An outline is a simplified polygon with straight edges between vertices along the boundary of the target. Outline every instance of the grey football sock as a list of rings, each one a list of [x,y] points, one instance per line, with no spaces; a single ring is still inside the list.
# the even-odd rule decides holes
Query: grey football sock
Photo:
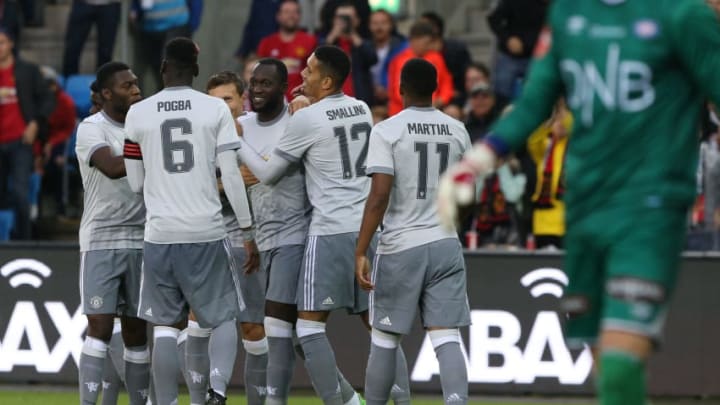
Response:
[[[111,359],[112,366],[120,379],[124,385],[125,377],[124,345],[120,328],[118,321],[116,329],[114,329],[109,345],[108,344],[107,357]]]
[[[266,337],[258,341],[253,341],[243,340],[243,345],[246,351],[244,370],[244,378],[247,401],[247,405],[263,405],[267,394],[266,385],[267,387],[266,375],[268,360],[268,343]]]
[[[102,399],[101,401],[102,405],[117,405],[118,397],[123,383],[113,363],[111,352],[113,345],[113,340],[115,337],[114,335],[108,348],[108,352],[103,366],[102,389]],[[120,351],[122,352],[122,342]]]
[[[406,359],[402,347],[398,346],[396,353],[396,366],[394,383],[392,387],[390,396],[395,405],[406,405],[410,404],[410,393],[409,378]]]
[[[385,405],[389,398],[395,377],[397,365],[397,348],[385,348],[372,343],[368,360],[365,379],[365,391],[364,393],[367,405]]]
[[[92,405],[96,404],[102,385],[103,368],[107,351],[107,343],[95,338],[88,336],[85,340],[83,346],[79,364],[79,387],[81,404],[86,405]]]
[[[187,382],[187,373],[186,350],[187,332],[187,328],[180,331],[178,336],[177,345],[177,351],[179,368],[178,371],[179,371],[178,378],[182,381]]]
[[[338,378],[338,374],[336,366],[334,353],[325,333],[325,323],[303,320],[298,320],[297,332],[305,357],[305,365],[316,392],[321,398],[325,405],[343,405]]]
[[[223,323],[216,327],[212,330],[209,342],[210,374],[209,380],[210,386],[215,392],[226,397],[227,386],[230,380],[232,373],[237,353],[238,336],[237,332],[236,321],[232,320]]]
[[[189,326],[185,346],[186,376],[186,380],[190,397],[190,403],[194,405],[204,404],[206,395],[208,388],[208,382],[210,371],[210,362],[208,349],[209,345],[211,329],[207,329],[191,326]]]
[[[124,353],[125,367],[126,385],[128,393],[130,405],[145,405],[149,394],[150,354],[147,345],[133,347],[126,347]]]
[[[340,388],[341,398],[344,404],[351,400],[356,393],[356,392],[350,383],[346,379],[337,366],[336,368],[338,379],[338,384]],[[293,339],[296,354],[304,361],[306,360],[304,351],[300,342],[298,338]],[[288,392],[289,390],[289,386],[290,380],[288,380]],[[290,378],[293,376],[291,374]],[[292,374],[292,367],[291,372]]]
[[[268,336],[268,347],[269,345],[267,368],[267,391],[266,405],[282,405],[287,404],[295,363],[295,352],[293,338],[276,337]]]
[[[177,338],[180,331],[176,328],[161,326],[154,327],[154,344],[152,356],[152,376],[154,389],[156,397],[156,405],[175,405],[178,395],[178,385],[177,378],[179,367],[177,348]]]
[[[439,364],[440,377],[443,394],[446,404],[466,404],[468,400],[468,379],[464,356],[458,342],[448,342],[435,347],[436,356]]]

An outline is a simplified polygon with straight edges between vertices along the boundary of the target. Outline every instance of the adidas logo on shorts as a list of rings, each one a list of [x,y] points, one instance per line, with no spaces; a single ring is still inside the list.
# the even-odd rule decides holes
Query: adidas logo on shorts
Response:
[[[333,305],[334,303],[333,299],[331,297],[327,297],[322,303],[324,305]]]
[[[382,325],[388,326],[392,326],[392,324],[389,318],[387,316],[383,318],[378,322]]]

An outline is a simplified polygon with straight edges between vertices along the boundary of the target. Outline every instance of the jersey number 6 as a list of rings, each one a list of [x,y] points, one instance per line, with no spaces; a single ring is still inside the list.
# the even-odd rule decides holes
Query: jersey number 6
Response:
[[[192,135],[192,124],[188,119],[182,118],[165,120],[161,125],[161,137],[163,153],[163,161],[165,170],[169,173],[182,173],[190,171],[194,166],[193,145],[187,140],[180,140],[174,141],[172,135],[173,129],[179,129],[182,135]],[[178,162],[175,161],[174,156],[176,151],[182,153],[182,160]]]

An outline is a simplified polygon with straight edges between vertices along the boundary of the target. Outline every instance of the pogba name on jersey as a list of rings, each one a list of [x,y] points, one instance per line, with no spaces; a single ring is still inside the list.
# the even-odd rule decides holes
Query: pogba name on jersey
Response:
[[[435,135],[450,136],[452,135],[449,128],[449,124],[422,123],[407,123],[407,129],[409,134],[428,135]]]
[[[182,100],[160,101],[157,102],[157,112],[166,111],[183,111],[192,109],[190,99],[186,100]]]
[[[364,107],[361,105],[355,105],[353,106],[343,107],[326,111],[326,114],[329,120],[341,119],[346,118],[367,114]]]

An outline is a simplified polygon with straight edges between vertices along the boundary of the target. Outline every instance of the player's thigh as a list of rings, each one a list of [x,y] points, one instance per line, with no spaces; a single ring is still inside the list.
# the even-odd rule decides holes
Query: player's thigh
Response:
[[[200,326],[204,328],[213,328],[224,322],[238,318],[241,305],[239,278],[237,271],[231,264],[229,245],[223,240],[209,242],[182,244],[174,245],[174,272],[183,293],[194,313]]]
[[[269,301],[292,305],[296,306],[300,275],[303,264],[305,245],[284,245],[265,252],[261,252],[261,267],[267,271],[267,289],[265,298]]]
[[[262,324],[264,317],[265,294],[266,286],[266,272],[262,266],[252,273],[247,274],[240,269],[246,258],[246,250],[242,247],[232,247],[230,250],[235,267],[239,272],[240,288],[245,305],[245,309],[242,310],[238,318],[239,321],[245,323],[257,323]]]
[[[405,334],[409,333],[416,314],[422,290],[428,258],[422,246],[395,253],[379,254],[375,256],[371,278],[375,288],[370,293],[370,322],[373,328],[388,332],[399,334]]]
[[[173,266],[173,254],[175,245],[167,244],[155,244],[145,241],[143,251],[138,310],[137,316],[153,324],[167,326],[176,324],[187,317],[187,302],[175,277]]]
[[[681,253],[685,243],[686,221],[685,209],[647,209],[633,214],[633,224],[610,248],[608,259],[608,275],[605,286],[606,294],[603,311],[603,329],[639,334],[655,341],[659,340],[664,323],[668,303],[674,289],[681,258]]]
[[[420,302],[422,323],[425,328],[456,328],[470,325],[470,313],[467,295],[467,285],[465,268],[461,245],[457,238],[450,238],[433,242],[422,246],[426,258],[425,271]]]
[[[564,271],[568,281],[561,302],[561,309],[567,316],[565,327],[565,332],[568,345],[579,348],[585,344],[596,345],[600,323],[605,276],[605,249],[598,234],[588,235],[579,231],[574,232],[570,226],[564,240],[566,250],[564,260]],[[548,272],[547,277],[553,277],[554,269],[545,269],[543,271]]]
[[[119,297],[121,281],[123,274],[123,270],[115,265],[115,250],[94,250],[81,253],[80,268],[80,288],[83,311],[86,315],[101,314],[115,314],[121,301]]]
[[[121,309],[121,314],[132,317],[137,317],[140,294],[140,287],[142,272],[143,254],[142,249],[125,249],[117,251],[116,262],[119,267],[123,269],[123,274],[121,286],[121,296],[122,300]]]
[[[352,311],[355,307],[354,250],[357,233],[346,233],[337,235],[317,236],[309,236],[304,254],[300,280],[297,296],[298,311],[329,311],[344,308]]]

